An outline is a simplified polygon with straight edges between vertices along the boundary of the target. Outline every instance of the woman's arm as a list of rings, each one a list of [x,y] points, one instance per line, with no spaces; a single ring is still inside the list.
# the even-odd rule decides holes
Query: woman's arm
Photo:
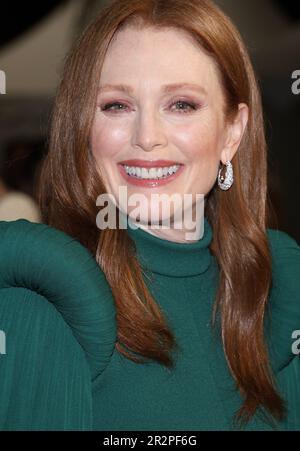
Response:
[[[0,356],[0,379],[1,383],[0,398],[0,430],[91,430],[92,424],[91,381],[89,368],[83,351],[73,334],[61,315],[49,301],[42,296],[26,288],[10,288],[0,289],[0,329],[5,335],[5,345],[1,348],[6,352]]]
[[[6,353],[0,356],[0,379],[2,386],[0,393],[0,428],[19,429],[91,429],[91,383],[109,364],[115,346],[116,338],[115,304],[110,288],[103,273],[89,251],[73,238],[64,233],[44,224],[35,224],[23,219],[12,222],[0,222],[0,323],[1,337],[5,341]]]
[[[271,229],[268,233],[271,245],[273,266],[273,281],[269,304],[268,317],[268,337],[271,361],[275,374],[278,389],[286,403],[287,413],[286,417],[282,425],[285,430],[300,430],[300,346],[297,342],[297,335],[300,339],[300,248],[297,242],[289,235],[281,231]]]

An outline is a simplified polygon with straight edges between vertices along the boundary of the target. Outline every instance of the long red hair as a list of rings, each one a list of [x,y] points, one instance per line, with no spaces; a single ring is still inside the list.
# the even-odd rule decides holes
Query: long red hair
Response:
[[[264,337],[264,320],[272,278],[271,257],[266,231],[268,215],[267,174],[267,154],[260,91],[247,50],[239,33],[228,17],[209,0],[116,0],[108,3],[80,37],[67,57],[53,112],[48,154],[44,162],[40,179],[39,200],[44,222],[75,237],[92,252],[110,284],[116,304],[118,331],[117,350],[126,357],[141,364],[144,356],[170,368],[174,365],[169,351],[176,347],[176,340],[162,312],[146,286],[141,268],[134,252],[134,245],[124,229],[98,231],[96,224],[97,209],[96,198],[105,191],[89,146],[89,138],[95,110],[99,76],[108,46],[115,33],[128,24],[144,27],[176,27],[189,33],[201,47],[209,53],[216,63],[226,102],[226,116],[229,120],[236,114],[238,103],[245,102],[249,108],[249,119],[240,147],[233,160],[235,179],[233,187],[227,192],[221,191],[216,184],[207,197],[205,212],[213,228],[212,251],[220,267],[220,281],[212,315],[212,323],[220,313],[224,351],[229,367],[243,398],[243,404],[236,417],[245,422],[249,421],[259,407],[277,419],[283,418],[284,404],[276,390]]]

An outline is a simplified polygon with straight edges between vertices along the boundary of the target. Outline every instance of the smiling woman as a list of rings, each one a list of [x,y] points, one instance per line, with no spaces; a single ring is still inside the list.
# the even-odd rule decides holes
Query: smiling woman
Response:
[[[57,307],[84,348],[92,370],[92,381],[84,379],[84,370],[78,376],[81,398],[70,397],[90,428],[96,430],[248,430],[296,429],[300,427],[299,359],[293,352],[291,337],[300,324],[300,248],[294,239],[282,232],[268,228],[267,157],[260,92],[248,53],[239,33],[228,17],[209,0],[115,0],[108,3],[83,34],[68,57],[55,103],[48,152],[40,177],[40,206],[48,233],[57,235],[58,248],[66,239],[66,234],[89,250],[99,271],[99,282],[93,266],[89,269],[95,277],[90,279],[86,265],[91,263],[77,242],[63,247],[74,253],[69,266],[57,248],[56,268],[53,248],[51,265],[44,272],[51,299],[56,299],[52,291],[55,276],[60,280]],[[182,197],[189,195],[194,199],[200,194],[205,200],[204,217],[195,218],[203,225],[203,234],[196,241],[188,242],[185,228],[148,228],[148,218],[169,219],[173,226],[176,211],[161,211],[153,196],[164,195],[169,199],[176,193]],[[112,195],[117,211],[126,212],[125,224],[101,230],[97,228],[97,197],[108,193]],[[132,204],[124,205],[120,189],[125,187],[129,198],[142,195],[147,199],[138,221],[132,221]],[[82,396],[82,383],[92,399],[87,409]],[[54,400],[68,397],[55,389]],[[64,295],[64,261],[66,272],[67,300]],[[41,257],[37,249],[30,253],[30,258]],[[68,378],[68,365],[65,367],[62,377]],[[195,200],[190,209],[197,212]],[[15,233],[26,224],[19,223]],[[41,287],[40,277],[34,286]],[[54,317],[49,324],[55,329]]]
[[[176,28],[159,28],[147,27],[135,20],[134,24],[118,32],[111,41],[102,66],[97,101],[97,108],[92,126],[90,144],[95,161],[106,187],[116,198],[118,207],[123,209],[122,203],[118,196],[118,187],[123,184],[127,185],[129,196],[142,191],[148,198],[147,207],[139,216],[140,226],[147,225],[149,216],[164,222],[169,213],[166,208],[165,214],[154,207],[153,196],[162,192],[170,196],[175,192],[182,195],[191,194],[195,197],[198,192],[207,195],[216,181],[220,159],[225,163],[232,160],[241,141],[248,117],[248,107],[243,103],[239,103],[234,121],[230,122],[226,116],[224,94],[216,61],[192,39],[186,31]],[[184,241],[185,228],[170,230],[162,236],[173,241]],[[127,210],[130,216],[134,207]],[[162,155],[165,160],[161,163]]]

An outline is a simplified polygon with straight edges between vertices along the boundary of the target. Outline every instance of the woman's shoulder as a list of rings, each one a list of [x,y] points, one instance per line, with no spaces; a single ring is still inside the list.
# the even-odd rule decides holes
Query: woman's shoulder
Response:
[[[267,234],[268,238],[271,248],[274,257],[279,256],[284,256],[290,258],[294,258],[299,260],[300,251],[300,247],[296,239],[287,233],[281,230],[271,228],[267,228]]]
[[[98,376],[104,369],[110,360],[116,340],[116,330],[115,307],[113,295],[104,274],[89,251],[74,238],[61,231],[47,225],[34,223],[22,219],[11,222],[0,221],[0,250],[1,254],[0,267],[0,308],[5,308],[8,315],[21,317],[20,311],[24,317],[23,328],[30,327],[30,314],[37,327],[35,334],[43,333],[43,329],[39,325],[38,317],[44,322],[44,317],[49,319],[44,324],[48,324],[47,330],[58,330],[67,336],[71,332],[74,339],[73,345],[78,344],[83,350],[91,371],[92,378]],[[10,304],[4,300],[8,297],[14,301]]]
[[[106,367],[110,361],[115,346],[116,336],[115,306],[112,294],[104,275],[90,252],[76,240],[63,232],[44,224],[32,223],[26,220],[19,220],[11,222],[0,222],[0,376],[2,387],[0,398],[0,430],[36,430],[40,429],[55,430],[88,430],[92,428],[92,412],[91,383]]]
[[[272,261],[272,283],[269,300],[269,308],[267,316],[269,331],[268,337],[275,369],[281,369],[291,361],[296,356],[295,351],[295,344],[300,327],[300,247],[296,239],[287,233],[283,231],[275,229],[267,229],[267,234],[270,246]]]
[[[294,302],[297,307],[296,310],[300,309],[300,247],[296,239],[284,231],[273,229],[267,229],[267,234],[270,246],[272,260],[273,288],[277,296],[283,296],[287,302],[287,298],[291,298],[290,301]]]

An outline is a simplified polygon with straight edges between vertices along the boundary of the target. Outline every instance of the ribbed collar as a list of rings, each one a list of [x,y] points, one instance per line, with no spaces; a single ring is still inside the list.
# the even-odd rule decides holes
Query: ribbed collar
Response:
[[[182,277],[199,275],[205,272],[210,265],[212,259],[212,255],[210,251],[209,246],[212,240],[212,228],[206,216],[204,219],[204,233],[201,239],[196,242],[186,243],[178,243],[163,239],[153,235],[147,231],[140,228],[133,229],[128,226],[127,231],[129,235],[135,242],[138,258],[142,266],[151,270],[152,272],[173,277]]]

